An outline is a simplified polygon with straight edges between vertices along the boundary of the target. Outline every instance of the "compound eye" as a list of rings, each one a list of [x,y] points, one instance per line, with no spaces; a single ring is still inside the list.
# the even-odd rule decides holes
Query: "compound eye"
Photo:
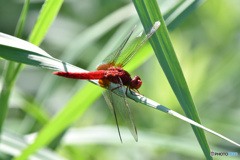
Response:
[[[141,79],[139,78],[141,77],[135,76],[132,80],[130,84],[130,88],[135,89],[139,89],[141,87],[142,83]]]

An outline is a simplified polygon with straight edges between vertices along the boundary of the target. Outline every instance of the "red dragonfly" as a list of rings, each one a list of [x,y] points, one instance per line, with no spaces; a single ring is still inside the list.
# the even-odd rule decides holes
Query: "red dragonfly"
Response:
[[[142,83],[140,77],[136,76],[132,79],[129,73],[121,67],[124,67],[140,48],[149,38],[153,35],[160,25],[158,20],[149,31],[146,35],[144,31],[139,34],[134,40],[127,44],[128,41],[134,30],[136,26],[135,26],[122,43],[115,51],[105,58],[101,64],[97,66],[97,71],[89,72],[78,73],[68,72],[54,72],[53,74],[64,77],[76,79],[99,80],[99,85],[104,88],[106,88],[106,92],[103,92],[106,101],[114,116],[118,131],[119,136],[122,143],[122,141],[116,113],[116,108],[120,114],[130,130],[135,140],[138,141],[137,131],[130,109],[126,99],[127,94],[128,90],[133,95],[133,91],[139,93],[138,89],[141,87]],[[121,94],[119,95],[116,93],[112,94],[114,90]],[[125,85],[127,88],[126,90],[124,87]]]

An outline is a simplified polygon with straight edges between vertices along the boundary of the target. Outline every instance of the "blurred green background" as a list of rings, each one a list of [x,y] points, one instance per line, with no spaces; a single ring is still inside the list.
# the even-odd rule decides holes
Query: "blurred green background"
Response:
[[[203,125],[240,143],[239,129],[240,101],[239,97],[240,93],[240,74],[239,70],[240,30],[239,11],[240,1],[234,0],[211,0],[205,2],[178,25],[174,26],[170,31],[171,38],[181,66],[199,114]],[[123,144],[120,143],[114,120],[105,102],[104,98],[100,97],[69,129],[55,153],[69,159],[144,159],[204,159],[202,151],[189,124],[158,111],[134,102],[129,101],[138,131],[139,137],[139,142],[135,142],[128,131],[122,126]],[[73,64],[85,69],[92,70],[102,59],[116,47],[130,30],[134,24],[138,24],[139,32],[142,27],[132,4],[126,0],[111,1],[107,0],[70,0],[65,1],[57,17],[40,47],[53,56],[62,60]],[[30,66],[26,66],[19,76],[10,101],[10,107],[4,129],[19,135],[25,135],[39,131],[52,115],[56,114],[68,101],[80,87],[89,82],[59,78],[53,84],[49,83],[51,76],[51,71]],[[140,76],[143,82],[140,92],[145,96],[154,100],[163,105],[184,115],[184,113],[179,105],[155,56],[153,55],[131,74]],[[13,35],[24,1],[1,1],[0,3],[0,31],[8,34]],[[231,144],[213,135],[206,133],[209,144],[212,151],[221,152],[236,152],[240,154],[240,150]],[[35,22],[43,1],[35,0],[31,3],[23,38],[27,38]],[[163,13],[169,5],[177,1],[162,1],[158,0]],[[33,103],[40,108],[42,115],[35,116],[40,111],[35,111],[31,105]],[[2,74],[5,60],[0,59],[0,73]],[[2,160],[9,157],[0,152]],[[235,157],[223,157],[226,159]],[[130,61],[128,65],[133,65]]]

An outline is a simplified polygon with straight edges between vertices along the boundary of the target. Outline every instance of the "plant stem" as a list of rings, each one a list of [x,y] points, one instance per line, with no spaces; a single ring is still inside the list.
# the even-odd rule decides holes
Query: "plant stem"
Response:
[[[15,63],[11,61],[8,61],[6,67],[5,72],[3,75],[3,80],[4,78],[2,85],[3,86],[1,91],[0,94],[0,117],[0,135],[2,130],[2,129],[7,112],[8,107],[9,103],[9,99],[11,94],[12,89],[15,83],[17,76],[19,72],[22,67],[22,64],[18,64],[16,68],[15,67]],[[23,30],[27,14],[29,6],[30,0],[25,0],[25,1],[22,12],[17,25],[15,33],[15,36],[20,38],[22,35]]]

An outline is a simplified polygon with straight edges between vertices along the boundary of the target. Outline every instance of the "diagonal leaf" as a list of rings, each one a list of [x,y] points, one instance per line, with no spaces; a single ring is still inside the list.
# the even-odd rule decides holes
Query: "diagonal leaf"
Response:
[[[133,0],[134,4],[136,8],[142,23],[143,23],[144,28],[149,28],[155,21],[160,20],[161,24],[160,28],[152,38],[150,41],[160,64],[177,98],[187,117],[195,121],[196,122],[201,123],[195,106],[191,95],[186,82],[175,52],[166,26],[163,18],[159,9],[157,2],[154,0],[150,1],[146,0],[141,1]],[[207,159],[213,159],[210,155],[210,150],[203,130],[197,127],[192,126],[194,132],[203,151]]]
[[[38,47],[26,41],[1,33],[0,34],[0,51],[1,49],[0,56],[3,58],[8,60],[26,64],[50,69],[63,71],[70,70],[74,72],[82,72],[86,71],[82,69],[62,61],[55,58],[51,56],[47,53]]]
[[[39,46],[51,24],[55,18],[63,2],[63,0],[46,0],[44,4],[36,24],[34,27],[32,34],[30,35],[30,39],[29,41]],[[1,130],[7,111],[8,103],[11,92],[12,89],[15,83],[16,78],[21,68],[23,67],[22,64],[18,64],[16,68],[14,62],[9,62],[9,63],[5,72],[4,79],[3,89],[1,91],[0,98],[0,102],[2,103],[1,107],[0,126],[0,130]],[[17,37],[21,37],[28,10],[30,0],[26,0],[24,4],[23,10],[16,30],[16,35]],[[11,51],[11,48],[10,50],[5,46],[2,52],[5,52],[5,56],[7,57],[6,53],[9,53],[6,51]],[[0,40],[1,44],[4,44],[5,42]],[[7,59],[11,60],[11,58],[9,57],[5,59]],[[21,63],[23,62],[19,61],[17,61]]]
[[[26,138],[13,133],[11,133],[5,130],[3,130],[2,136],[2,140],[0,144],[0,148],[1,152],[2,152],[9,155],[16,156],[20,153],[21,153],[21,150],[28,145],[28,140],[27,142]],[[66,159],[62,157],[51,150],[46,148],[44,148],[40,150],[35,154],[30,157],[33,159],[49,160],[52,159],[62,160],[66,160]]]
[[[40,45],[48,30],[53,21],[58,13],[59,10],[63,2],[63,0],[46,0],[42,8],[37,21],[29,38],[29,42],[30,42],[38,46],[39,45]]]

